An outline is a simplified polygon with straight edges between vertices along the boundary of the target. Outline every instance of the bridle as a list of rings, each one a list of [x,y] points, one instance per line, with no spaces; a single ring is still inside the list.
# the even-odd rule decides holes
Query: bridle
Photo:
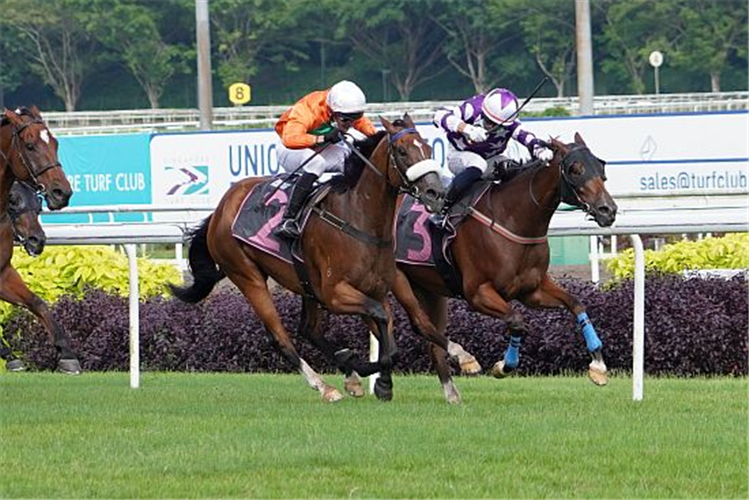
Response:
[[[605,171],[605,162],[594,155],[586,146],[575,144],[565,153],[559,165],[561,176],[561,201],[569,205],[580,208],[588,214],[592,216],[590,205],[582,199],[578,193],[578,189],[591,179],[597,177],[606,180]],[[577,176],[573,179],[568,172],[576,162],[584,165],[584,171],[581,176]],[[537,206],[542,206],[533,193],[533,179],[540,169],[533,172],[533,176],[529,185],[529,192],[532,199]]]
[[[41,213],[43,197],[36,191],[34,193],[36,203],[34,206],[30,206],[25,209],[16,209],[13,205],[9,203],[7,209],[7,213],[10,219],[14,238],[14,241],[23,246],[26,244],[26,239],[18,231],[16,225],[17,220],[25,213],[33,211],[37,217]],[[25,186],[27,185],[18,185],[20,187]],[[34,189],[29,186],[29,189]]]
[[[368,167],[381,178],[396,192],[408,194],[419,200],[420,191],[415,182],[426,174],[433,172],[439,175],[440,169],[439,164],[434,160],[430,158],[422,158],[414,164],[406,166],[399,162],[394,153],[394,143],[405,135],[412,134],[418,134],[417,128],[409,127],[401,130],[390,136],[388,133],[388,169],[394,169],[401,181],[396,184],[392,182],[387,174],[384,174],[374,166],[368,158],[367,158],[353,146],[349,145],[351,151],[359,157],[364,163]]]
[[[30,180],[26,180],[16,179],[29,185],[41,196],[46,195],[46,187],[38,180],[42,175],[49,170],[55,168],[63,168],[59,161],[54,162],[44,166],[36,171],[32,167],[31,162],[27,157],[23,145],[27,144],[21,137],[21,132],[33,124],[38,124],[42,125],[46,128],[44,121],[39,118],[34,118],[18,126],[13,125],[10,148],[7,153],[0,149],[0,156],[12,169],[12,163],[10,157],[11,153],[15,150],[28,174]],[[10,125],[10,121],[5,123],[0,123],[0,127],[6,124]]]

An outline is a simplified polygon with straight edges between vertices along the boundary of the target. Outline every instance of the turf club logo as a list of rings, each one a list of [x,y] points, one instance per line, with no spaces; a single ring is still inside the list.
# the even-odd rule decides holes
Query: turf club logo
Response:
[[[205,195],[209,194],[208,175],[208,166],[197,166],[175,167],[166,166],[165,173],[168,180],[167,184],[168,188],[166,192],[167,195],[179,195],[183,196],[194,195]]]

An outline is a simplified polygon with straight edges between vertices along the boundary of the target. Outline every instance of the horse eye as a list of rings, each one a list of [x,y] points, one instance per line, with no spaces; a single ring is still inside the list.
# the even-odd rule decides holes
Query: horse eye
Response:
[[[25,146],[28,151],[33,151],[35,148],[34,144],[32,143],[26,143]]]
[[[400,156],[404,156],[406,155],[406,151],[404,147],[400,146],[397,148],[397,152]]]
[[[570,174],[575,175],[583,175],[583,174],[585,170],[583,165],[579,163],[576,163],[571,166],[570,170]]]

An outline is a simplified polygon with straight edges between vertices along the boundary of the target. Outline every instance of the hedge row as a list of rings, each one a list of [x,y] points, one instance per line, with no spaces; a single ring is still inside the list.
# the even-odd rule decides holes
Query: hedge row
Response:
[[[646,286],[646,373],[683,376],[747,374],[747,280],[740,276],[733,279],[685,279],[674,276],[649,277]],[[287,372],[291,369],[245,301],[233,288],[224,288],[199,305],[184,304],[175,299],[153,298],[141,303],[141,358],[144,370],[260,372]],[[128,306],[126,298],[91,289],[84,298],[64,297],[54,305],[54,315],[69,333],[85,370],[128,370]],[[585,371],[589,359],[582,336],[571,315],[564,310],[528,310],[518,304],[531,329],[522,346],[519,374],[544,375]],[[604,353],[609,369],[627,371],[632,367],[633,282],[625,281],[605,290],[586,282],[565,278],[563,285],[583,302],[604,344]],[[509,341],[505,323],[469,310],[463,301],[451,300],[448,336],[474,354],[486,370],[500,359]],[[5,336],[13,349],[20,352],[27,363],[41,370],[54,370],[56,359],[42,326],[24,310],[5,325]],[[400,356],[397,367],[400,372],[427,372],[432,370],[421,339],[414,335],[401,308],[395,304],[395,330]],[[348,346],[364,357],[368,356],[368,334],[360,318],[326,314],[325,326],[328,338],[340,346]],[[300,298],[279,291],[275,301],[288,329],[296,330],[300,309]],[[295,336],[300,353],[315,368],[328,372],[335,370],[311,345]]]

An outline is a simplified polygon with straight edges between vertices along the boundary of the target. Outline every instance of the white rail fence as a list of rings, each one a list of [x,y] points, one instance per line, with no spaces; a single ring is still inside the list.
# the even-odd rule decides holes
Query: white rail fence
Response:
[[[141,109],[137,110],[59,112],[45,112],[44,117],[51,129],[59,135],[93,135],[117,133],[194,131],[199,129],[199,109]],[[749,92],[736,92],[598,96],[594,97],[594,115],[619,115],[686,112],[724,111],[749,109]],[[280,115],[287,109],[288,105],[276,106],[253,106],[219,107],[213,109],[214,129],[239,129],[272,127]],[[457,105],[460,101],[423,101],[413,102],[369,103],[368,115],[382,115],[390,118],[399,116],[408,111],[415,121],[430,122],[434,111],[441,106]],[[579,115],[578,97],[558,98],[535,98],[524,108],[529,112],[542,112],[550,108],[564,108],[572,116]]]
[[[644,382],[644,301],[645,285],[644,252],[640,234],[670,234],[720,232],[749,232],[749,208],[746,196],[736,198],[732,198],[730,203],[669,206],[621,205],[614,227],[601,228],[587,219],[581,211],[558,212],[553,216],[549,236],[596,235],[627,235],[631,238],[635,253],[635,273],[632,381],[633,379],[633,401],[643,400]],[[166,222],[74,224],[45,224],[49,244],[83,245],[90,244],[121,244],[125,246],[130,268],[129,312],[130,316],[130,386],[137,389],[140,384],[138,276],[136,244],[161,243],[181,244],[186,231],[214,209],[210,207],[194,207],[189,211],[196,216],[193,222],[184,222],[185,210],[180,210],[180,222]],[[152,206],[65,209],[63,213],[163,212],[173,211],[174,207]]]

